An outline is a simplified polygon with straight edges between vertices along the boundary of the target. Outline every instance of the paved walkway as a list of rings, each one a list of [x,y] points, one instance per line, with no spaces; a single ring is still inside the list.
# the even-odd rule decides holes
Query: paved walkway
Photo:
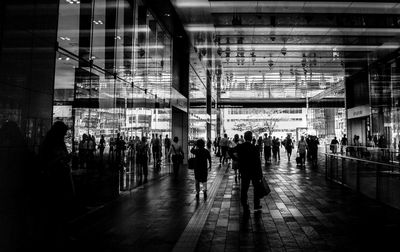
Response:
[[[310,168],[302,169],[297,168],[294,159],[289,163],[282,151],[280,162],[272,162],[263,168],[272,190],[271,194],[262,200],[263,211],[252,212],[248,218],[243,216],[239,198],[239,184],[235,183],[233,172],[228,165],[219,166],[215,158],[213,165],[213,170],[209,177],[209,195],[206,200],[201,193],[199,201],[195,197],[193,171],[183,171],[182,179],[177,182],[168,176],[141,186],[129,193],[125,193],[120,199],[98,213],[88,216],[73,226],[73,234],[76,240],[71,243],[72,249],[87,249],[91,251],[397,251],[397,238],[400,234],[400,212],[386,207],[342,187],[325,180],[324,173]],[[248,193],[252,194],[252,186]]]

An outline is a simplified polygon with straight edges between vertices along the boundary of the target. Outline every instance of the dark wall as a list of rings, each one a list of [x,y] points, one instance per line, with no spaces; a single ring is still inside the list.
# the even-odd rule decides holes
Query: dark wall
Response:
[[[176,89],[183,95],[188,98],[189,96],[189,56],[188,43],[189,43],[186,39],[182,38],[174,38],[173,43],[173,69],[172,71],[173,75],[172,86]]]
[[[366,71],[360,71],[352,76],[346,77],[345,81],[346,95],[346,104],[347,108],[350,108],[367,104],[369,104],[369,95],[368,72]]]
[[[35,166],[34,157],[28,149],[37,151],[38,147],[51,125],[52,119],[54,76],[58,14],[58,1],[50,0],[15,0],[11,1],[1,1],[0,14],[0,132],[0,232],[0,251],[27,251],[31,250],[34,238],[39,235],[35,227],[40,223],[35,221],[35,214],[31,207],[39,195],[34,195],[41,183],[38,179]]]
[[[1,23],[0,80],[0,125],[6,120],[15,120],[27,138],[30,147],[37,147],[44,135],[51,126],[53,96],[54,76],[58,15],[58,1],[46,0],[17,0],[13,1],[4,1],[0,10]]]

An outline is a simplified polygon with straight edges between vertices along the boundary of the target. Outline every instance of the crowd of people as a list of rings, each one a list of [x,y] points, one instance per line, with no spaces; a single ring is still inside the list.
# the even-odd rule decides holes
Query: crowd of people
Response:
[[[340,148],[340,154],[348,155],[353,157],[370,159],[372,155],[372,152],[376,153],[376,161],[388,161],[390,157],[390,152],[395,152],[396,148],[400,149],[400,141],[398,146],[396,146],[396,139],[394,139],[393,144],[393,150],[390,150],[390,146],[388,145],[386,137],[382,134],[375,134],[373,138],[370,134],[367,138],[364,143],[360,140],[360,136],[355,134],[352,139],[349,140],[345,133],[339,142],[336,136],[330,141],[329,148],[332,154],[339,154],[339,146]]]
[[[280,161],[281,157],[281,149],[285,150],[289,163],[291,159],[293,148],[297,147],[298,156],[301,160],[300,166],[305,166],[306,155],[309,159],[314,167],[317,165],[318,146],[320,144],[318,138],[315,136],[310,135],[306,137],[302,136],[295,146],[295,141],[289,133],[285,139],[273,136],[270,134],[265,134],[256,138],[252,135],[251,144],[255,146],[261,158],[264,158],[265,164],[271,163],[273,161]],[[223,137],[216,137],[213,144],[214,148],[214,154],[219,157],[219,161],[222,165],[226,163],[230,163],[231,158],[228,152],[229,149],[237,145],[245,142],[242,134],[240,137],[236,134],[231,140],[226,133]]]
[[[226,133],[222,137],[217,137],[214,141],[198,139],[190,150],[195,159],[194,175],[196,196],[198,200],[202,186],[204,198],[207,199],[207,182],[212,163],[211,152],[218,158],[220,166],[225,165],[233,169],[236,183],[240,181],[241,187],[240,191],[241,201],[245,214],[248,214],[250,210],[247,193],[251,182],[255,189],[253,194],[254,200],[254,210],[259,211],[262,207],[259,194],[257,189],[263,177],[262,168],[262,159],[264,159],[266,167],[270,162],[279,162],[281,149],[286,151],[288,162],[291,162],[292,151],[297,147],[297,158],[300,167],[305,167],[306,158],[311,161],[312,168],[317,165],[319,139],[315,136],[301,136],[300,140],[296,143],[289,133],[285,139],[266,134],[257,138],[253,136],[252,132],[248,131],[241,136],[237,134],[231,139]],[[37,160],[39,167],[40,180],[42,189],[52,188],[46,198],[40,199],[47,204],[40,214],[47,215],[45,227],[49,239],[54,241],[53,247],[63,246],[66,236],[67,216],[74,199],[75,193],[70,164],[74,155],[68,152],[65,140],[68,128],[63,122],[55,122],[41,144]],[[161,159],[164,154],[166,162],[172,165],[175,180],[179,180],[180,167],[184,158],[184,153],[182,144],[176,136],[171,140],[167,135],[163,139],[161,134],[155,133],[149,141],[146,136],[125,138],[118,133],[115,138],[110,138],[108,145],[108,160],[119,165],[126,157],[134,159],[141,177],[147,181],[149,163],[153,162],[155,169],[160,169]],[[97,144],[94,135],[84,134],[78,145],[79,161],[77,165],[81,168],[90,168],[92,162],[96,156],[103,160],[107,143],[103,135]],[[9,150],[21,152],[14,156],[22,155],[30,156],[15,123],[9,123],[4,125],[0,132],[1,144],[8,147],[15,146]],[[345,134],[340,141],[334,136],[329,146],[332,153],[337,153],[339,145],[342,153],[350,144]],[[368,146],[377,146],[382,149],[387,147],[385,138],[382,136],[376,139],[370,137]],[[19,161],[21,169],[27,164],[22,160],[12,160],[4,165],[16,165]],[[19,194],[23,195],[23,190],[9,190],[10,199]],[[352,141],[354,146],[360,146],[359,136],[355,135]],[[7,156],[3,153],[3,158],[7,161],[11,151],[8,151]],[[8,137],[13,137],[13,141],[8,141]]]
[[[96,166],[100,167],[96,161],[95,163],[95,156],[99,158],[100,163],[104,161],[105,151],[108,147],[108,156],[107,161],[112,164],[118,169],[123,170],[123,164],[128,161],[136,164],[138,168],[139,176],[143,176],[144,181],[147,181],[148,171],[148,164],[153,163],[156,170],[160,170],[163,154],[166,158],[166,162],[171,162],[171,158],[170,150],[173,143],[167,134],[163,139],[162,134],[154,133],[149,141],[146,136],[140,137],[138,136],[124,137],[117,133],[116,137],[110,137],[107,144],[104,135],[101,135],[98,143],[96,143],[96,139],[93,135],[87,134],[83,134],[81,139],[77,145],[76,149],[77,151],[76,160],[73,165],[75,168],[86,169],[90,169]]]

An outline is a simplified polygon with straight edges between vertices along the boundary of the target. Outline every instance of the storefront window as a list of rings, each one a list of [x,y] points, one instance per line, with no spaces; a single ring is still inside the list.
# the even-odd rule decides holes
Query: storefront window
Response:
[[[151,135],[156,134],[163,138],[167,135],[171,136],[171,58],[171,37],[147,8],[138,1],[116,0],[100,0],[84,1],[60,1],[59,28],[59,48],[56,61],[54,92],[53,120],[61,120],[67,123],[70,129],[66,143],[73,156],[72,166],[78,187],[77,192],[85,204],[100,202],[115,196],[115,191],[128,190],[143,182],[143,169],[137,166],[135,150],[137,142],[143,137],[147,137],[150,145]],[[148,179],[170,171],[163,154],[162,169],[156,169],[154,162],[149,162]],[[112,185],[109,192],[94,192],[92,188]],[[110,175],[116,172],[119,176]],[[113,181],[116,176],[119,181]],[[80,184],[85,179],[86,184]]]

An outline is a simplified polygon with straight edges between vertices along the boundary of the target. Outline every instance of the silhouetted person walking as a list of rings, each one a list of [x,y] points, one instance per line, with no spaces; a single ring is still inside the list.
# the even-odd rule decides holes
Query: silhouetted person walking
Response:
[[[308,146],[305,140],[304,136],[301,136],[301,138],[299,142],[298,143],[298,150],[297,150],[299,154],[301,161],[301,167],[305,167],[306,151],[308,147]]]
[[[284,144],[286,151],[288,159],[289,163],[290,162],[290,158],[292,153],[292,149],[294,148],[293,142],[289,134],[288,134],[285,140],[284,139]]]
[[[196,165],[194,171],[195,176],[196,198],[199,198],[200,187],[200,183],[204,184],[203,185],[203,189],[204,197],[205,199],[207,196],[207,183],[208,171],[211,171],[211,157],[210,152],[206,149],[205,148],[205,143],[203,139],[198,139],[200,140],[197,140],[195,145],[191,148],[191,153],[195,155]],[[209,164],[209,166],[207,166],[207,165],[207,160]]]
[[[341,146],[341,154],[343,154],[343,147],[348,145],[348,140],[346,136],[346,134],[344,134],[341,140],[341,144],[340,142]]]
[[[220,158],[220,163],[224,164],[226,160],[228,162],[227,153],[229,146],[229,140],[227,134],[224,134],[224,139],[223,137],[220,141],[221,153],[222,151]]]
[[[241,175],[241,201],[245,214],[249,214],[249,206],[247,200],[247,193],[250,185],[250,181],[252,181],[253,187],[261,180],[263,176],[261,166],[261,162],[258,148],[251,143],[252,139],[252,132],[246,131],[244,135],[245,142],[236,146],[232,151],[233,153],[237,153],[237,157],[239,164],[239,171]],[[254,195],[254,209],[257,210],[261,209],[260,200],[255,190]],[[236,158],[234,154],[231,158]]]
[[[339,142],[338,141],[336,137],[333,138],[335,139],[332,139],[330,146],[330,149],[334,155],[335,153],[336,155],[337,151]]]
[[[106,142],[105,143],[104,135],[101,135],[100,142],[99,140],[99,145],[98,147],[100,151],[100,157],[101,161],[103,160],[103,156]]]
[[[238,134],[236,134],[233,139],[230,147],[228,151],[229,154],[232,159],[232,169],[234,170],[235,176],[235,183],[239,182],[238,181],[238,175],[239,163],[237,157],[237,153],[234,153],[233,151],[235,147],[239,144],[241,144]],[[235,158],[231,156],[235,156],[237,158]]]
[[[317,167],[318,159],[318,149],[319,141],[317,137],[318,136],[310,136],[310,140],[308,146],[308,150],[310,154],[310,158],[312,165],[312,167],[316,168]]]
[[[271,136],[267,136],[267,134],[264,134],[264,138],[263,142],[264,146],[264,153],[265,163],[271,161],[271,156],[272,144],[272,140]]]
[[[165,151],[165,155],[168,163],[169,161],[170,163],[170,156],[167,154],[170,152],[171,144],[171,140],[168,136],[168,134],[167,134],[164,140]]]

